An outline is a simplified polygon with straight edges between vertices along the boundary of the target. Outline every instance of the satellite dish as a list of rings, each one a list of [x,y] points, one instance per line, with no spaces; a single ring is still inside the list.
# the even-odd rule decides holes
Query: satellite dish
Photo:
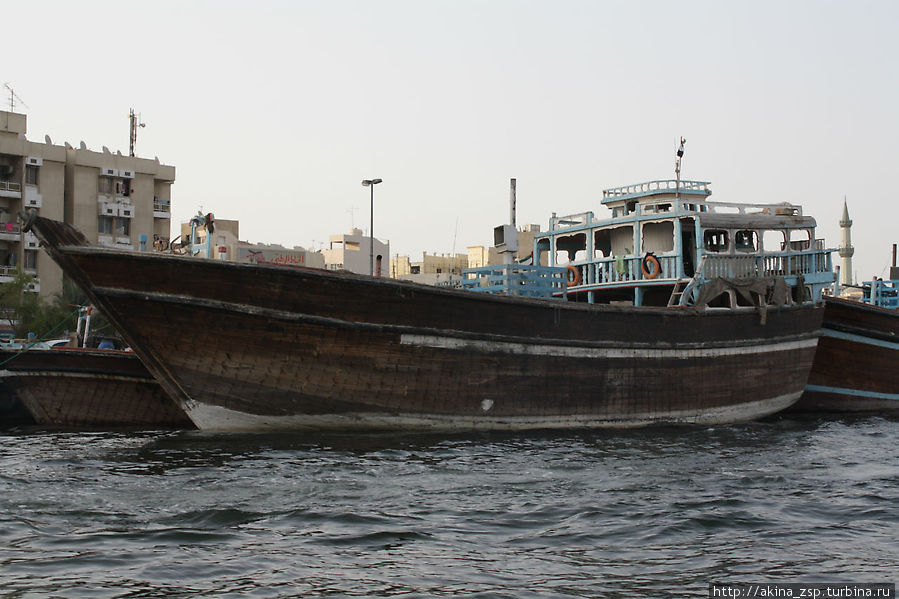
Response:
[[[52,141],[49,135],[45,135],[45,143],[48,145],[52,145]]]
[[[68,150],[72,150],[74,149],[72,145],[68,142],[64,142],[65,148]]]
[[[117,150],[116,155],[121,156],[122,156],[122,154],[120,150]]]
[[[111,154],[111,153],[107,146],[103,145],[105,146],[102,146],[102,151],[106,154]]]
[[[85,150],[88,148],[83,140],[80,143],[80,149]]]

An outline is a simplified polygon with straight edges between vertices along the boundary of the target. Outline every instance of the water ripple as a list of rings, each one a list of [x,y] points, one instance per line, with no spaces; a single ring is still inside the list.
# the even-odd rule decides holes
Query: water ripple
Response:
[[[743,426],[540,435],[486,434],[452,437],[380,435],[216,435],[198,432],[79,433],[20,430],[0,432],[0,596],[23,597],[404,597],[612,597],[707,596],[708,582],[732,580],[805,581],[828,579],[891,581],[899,555],[899,422],[880,419],[801,420],[791,416]]]

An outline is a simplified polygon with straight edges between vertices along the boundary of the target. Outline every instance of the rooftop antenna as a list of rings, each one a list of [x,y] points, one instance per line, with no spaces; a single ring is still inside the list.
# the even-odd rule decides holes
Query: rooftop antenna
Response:
[[[358,208],[354,206],[352,206],[346,210],[351,213],[351,229],[355,229],[354,219],[355,213],[355,211],[359,209]]]
[[[676,152],[676,161],[675,165],[676,179],[676,201],[680,202],[679,201],[679,188],[682,158],[684,154],[684,145],[686,141],[682,136],[680,139],[680,144]]]
[[[130,130],[130,151],[129,155],[134,158],[135,154],[135,145],[137,138],[137,131],[138,127],[144,128],[146,124],[142,122],[140,113],[136,114],[135,113],[132,107],[129,112]]]
[[[13,89],[7,81],[4,86],[9,92],[10,96],[9,98],[10,112],[15,112],[15,102],[17,101],[21,104],[26,108],[29,106],[15,93]]]

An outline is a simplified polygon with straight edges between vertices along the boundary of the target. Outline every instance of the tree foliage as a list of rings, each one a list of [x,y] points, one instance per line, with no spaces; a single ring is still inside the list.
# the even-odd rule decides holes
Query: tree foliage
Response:
[[[76,332],[80,307],[90,305],[87,296],[67,278],[63,281],[63,291],[47,301],[42,301],[38,295],[27,290],[34,277],[18,268],[12,282],[0,284],[0,305],[4,319],[13,327],[16,337],[25,338],[32,331],[38,339],[62,338],[68,332]],[[94,334],[117,337],[115,330],[101,314],[95,310],[92,313],[91,329]]]

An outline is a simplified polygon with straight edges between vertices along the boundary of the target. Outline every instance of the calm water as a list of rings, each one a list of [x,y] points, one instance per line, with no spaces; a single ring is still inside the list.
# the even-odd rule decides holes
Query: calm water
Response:
[[[0,597],[485,597],[648,597],[707,596],[709,581],[819,581],[896,582],[899,559],[899,422],[880,419],[801,419],[793,417],[739,426],[595,433],[445,437],[378,435],[328,436],[216,435],[193,432],[66,433],[32,430],[0,430]]]

